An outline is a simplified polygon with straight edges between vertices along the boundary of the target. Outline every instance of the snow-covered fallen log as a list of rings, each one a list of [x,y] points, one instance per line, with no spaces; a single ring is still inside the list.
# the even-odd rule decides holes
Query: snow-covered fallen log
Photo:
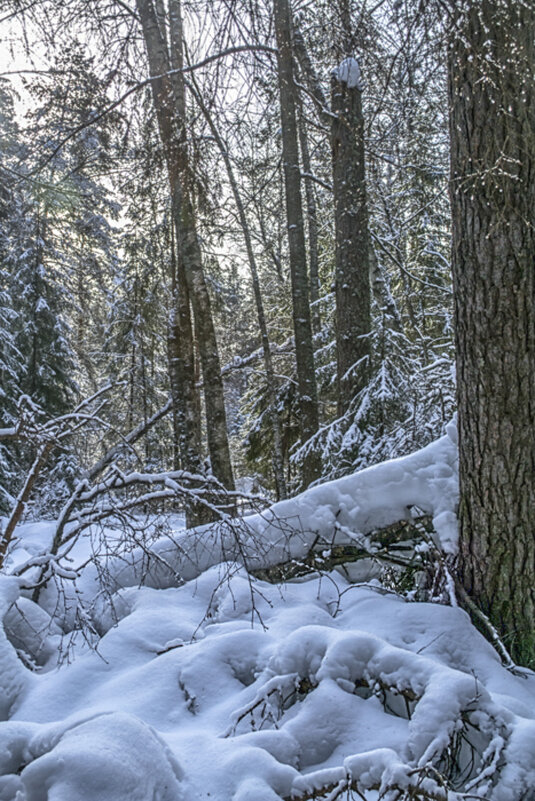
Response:
[[[187,531],[173,532],[148,546],[144,544],[122,551],[120,555],[96,559],[86,565],[77,581],[76,590],[62,585],[60,598],[56,582],[51,581],[40,595],[40,603],[50,611],[57,608],[58,602],[65,604],[66,626],[74,624],[73,611],[80,600],[85,599],[88,604],[121,588],[142,584],[154,588],[167,588],[195,578],[209,568],[222,562],[238,562],[254,573],[290,560],[304,560],[314,546],[318,549],[345,544],[358,544],[370,532],[407,518],[412,506],[431,516],[438,543],[445,553],[455,553],[457,529],[455,510],[457,500],[456,431],[453,423],[445,436],[414,454],[374,466],[359,473],[314,487],[293,498],[275,504],[263,512],[240,518],[227,517],[216,523]],[[24,580],[31,583],[32,577],[25,574]]]

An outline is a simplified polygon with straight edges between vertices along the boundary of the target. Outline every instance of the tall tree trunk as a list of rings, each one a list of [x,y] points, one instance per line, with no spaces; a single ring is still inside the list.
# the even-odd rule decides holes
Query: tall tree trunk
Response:
[[[287,498],[287,490],[284,469],[284,461],[282,441],[281,423],[277,408],[277,397],[276,390],[277,382],[274,368],[261,288],[251,234],[244,205],[238,184],[226,146],[213,119],[204,101],[193,76],[192,77],[192,88],[196,101],[206,120],[217,145],[226,168],[229,181],[233,195],[244,240],[250,269],[261,340],[264,364],[266,373],[267,385],[273,441],[273,467],[275,479],[277,498],[282,499]]]
[[[302,445],[318,431],[318,408],[309,300],[309,289],[301,193],[301,182],[296,115],[296,106],[290,14],[288,0],[274,0],[275,29],[278,49],[278,73],[280,97],[282,137],[282,153],[284,168],[290,266],[292,290],[297,375],[299,396],[300,429]],[[303,461],[303,483],[306,487],[321,475],[321,459],[311,449]]]
[[[344,415],[353,397],[365,387],[369,376],[371,315],[370,246],[365,180],[364,129],[360,81],[357,62],[350,57],[354,38],[352,33],[349,3],[344,0],[338,0],[337,9],[340,22],[339,49],[346,57],[332,79],[331,94],[331,114],[327,108],[327,101],[307,50],[306,44],[300,30],[294,32],[296,53],[304,80],[316,102],[320,118],[331,127],[336,253],[335,281],[337,360],[338,414]]]
[[[352,400],[366,385],[369,373],[370,352],[371,306],[369,239],[365,178],[364,141],[363,137],[364,125],[361,96],[361,88],[357,73],[358,67],[355,59],[346,59],[332,77],[332,110],[335,117],[332,122],[332,147],[336,250],[335,269],[336,328],[338,412],[342,416],[347,410]]]
[[[532,3],[504,0],[499,3],[484,1],[454,5],[449,57],[450,81],[451,193],[453,220],[453,272],[455,301],[460,463],[460,576],[467,593],[489,617],[517,661],[535,667],[535,269],[535,8]]]
[[[168,171],[177,240],[177,264],[182,269],[193,310],[195,331],[198,342],[203,375],[208,445],[213,473],[228,490],[235,489],[230,456],[220,362],[208,290],[205,278],[190,189],[190,170],[185,133],[184,79],[180,72],[169,75],[170,69],[179,69],[182,65],[182,20],[179,0],[169,0],[169,21],[172,58],[169,54],[164,27],[159,24],[158,15],[152,0],[137,0],[137,8],[141,21],[151,76],[158,76],[151,82],[153,98]]]
[[[307,129],[302,107],[299,116],[299,137],[304,175],[305,196],[307,211],[309,258],[309,272],[311,315],[311,321],[313,333],[318,334],[321,328],[321,320],[319,308],[319,267],[318,244],[318,223],[316,199],[312,177],[312,171]]]
[[[202,473],[202,441],[198,394],[196,379],[194,343],[189,296],[182,271],[177,270],[175,248],[172,240],[171,288],[172,296],[168,327],[168,355],[171,395],[173,402],[173,423],[175,446],[175,469],[182,468],[197,474]],[[186,526],[191,527],[208,522],[212,519],[207,513],[206,507],[198,505],[186,508]]]

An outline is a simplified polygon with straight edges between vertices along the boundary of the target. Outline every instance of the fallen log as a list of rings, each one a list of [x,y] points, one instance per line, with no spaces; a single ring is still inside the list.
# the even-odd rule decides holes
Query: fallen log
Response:
[[[421,515],[414,518],[403,519],[392,524],[364,535],[356,533],[355,537],[360,539],[361,544],[336,544],[326,548],[324,541],[314,543],[304,559],[292,559],[266,568],[250,571],[254,577],[273,583],[278,583],[319,571],[327,572],[338,566],[356,562],[363,559],[380,559],[393,565],[404,567],[411,567],[411,557],[414,553],[413,543],[433,534],[432,515]],[[402,551],[409,552],[409,559],[401,557]]]

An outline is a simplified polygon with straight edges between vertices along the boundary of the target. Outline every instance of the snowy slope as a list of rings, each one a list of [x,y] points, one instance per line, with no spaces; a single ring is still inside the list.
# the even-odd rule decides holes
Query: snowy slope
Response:
[[[205,561],[178,587],[139,587],[128,581],[113,597],[113,609],[100,606],[99,625],[104,633],[95,652],[79,638],[59,670],[51,650],[62,642],[56,628],[45,645],[47,666],[36,674],[25,667],[4,635],[0,636],[0,710],[0,801],[276,801],[293,798],[345,798],[352,787],[354,799],[436,798],[523,801],[535,798],[535,676],[527,670],[514,674],[503,668],[497,655],[459,608],[408,602],[373,582],[366,586],[350,585],[337,572],[277,586],[251,579],[239,563],[220,560],[222,542],[202,531],[197,536],[214,546],[196,550]],[[289,525],[299,541],[327,528],[338,506],[344,532],[362,532],[391,521],[393,513],[412,503],[436,515],[447,547],[452,547],[451,505],[454,499],[453,443],[445,438],[422,452],[310,491],[285,507],[293,515],[284,531],[284,545],[277,542],[274,515],[252,518],[250,552],[263,524],[265,554],[273,548],[292,549]],[[17,578],[0,578],[0,614],[6,615],[11,639],[15,628],[25,637],[12,604],[18,592]],[[30,629],[42,630],[46,613],[24,598],[20,604]],[[177,547],[191,541],[192,533],[176,533]],[[193,564],[192,553],[176,560],[175,565]],[[92,579],[81,583],[88,594]]]

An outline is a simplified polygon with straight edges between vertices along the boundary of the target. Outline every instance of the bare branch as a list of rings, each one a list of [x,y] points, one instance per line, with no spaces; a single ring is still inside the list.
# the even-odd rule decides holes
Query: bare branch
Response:
[[[121,452],[125,446],[132,451],[132,445],[144,436],[147,432],[152,427],[167,414],[172,410],[172,401],[170,398],[166,404],[147,420],[141,423],[124,437],[120,443],[118,443],[108,450],[104,455],[88,472],[88,478],[93,481],[114,459]]]
[[[58,144],[41,164],[29,173],[27,177],[35,175],[51,162],[67,143],[77,136],[80,132],[95,124],[121,105],[131,95],[154,82],[173,75],[192,72],[222,58],[239,53],[260,51],[272,53],[277,53],[276,49],[267,45],[255,44],[257,45],[242,45],[228,48],[220,52],[207,57],[193,65],[175,69],[150,77],[136,84],[125,92],[116,100],[94,115],[90,120],[75,127]]]

